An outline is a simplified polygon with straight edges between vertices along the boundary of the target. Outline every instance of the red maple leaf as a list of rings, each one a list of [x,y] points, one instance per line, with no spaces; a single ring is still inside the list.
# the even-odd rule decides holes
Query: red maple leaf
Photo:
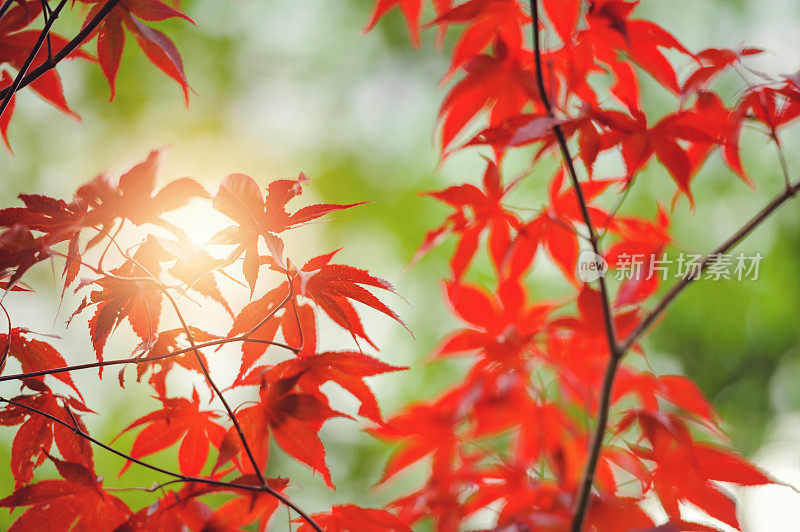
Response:
[[[27,270],[40,261],[50,257],[50,251],[46,241],[43,237],[36,238],[27,227],[17,224],[0,233],[0,277],[8,278],[6,290],[10,287],[14,287]]]
[[[222,504],[208,517],[203,529],[209,531],[218,531],[238,529],[257,520],[259,530],[267,530],[272,516],[278,508],[280,502],[272,493],[240,490],[228,490],[236,492],[236,496]],[[288,480],[280,477],[275,479],[267,479],[267,485],[276,492],[282,492],[288,486]],[[246,475],[235,479],[231,482],[238,484],[258,485],[258,479],[253,475]],[[215,491],[221,491],[225,488],[220,488]]]
[[[231,174],[223,180],[213,201],[214,208],[226,215],[238,224],[223,231],[211,240],[216,243],[239,245],[244,253],[243,271],[252,293],[257,279],[260,260],[258,250],[259,237],[264,238],[274,260],[279,264],[283,263],[282,253],[283,243],[275,234],[302,225],[319,218],[331,212],[359,205],[321,204],[304,207],[291,214],[285,211],[288,201],[302,193],[302,185],[309,180],[302,173],[297,180],[274,180],[267,188],[267,197],[262,196],[259,186],[251,177],[241,174]]]
[[[43,341],[28,337],[30,331],[14,327],[9,334],[0,334],[0,343],[7,351],[9,356],[17,359],[21,363],[23,373],[66,367],[67,365],[62,355],[51,345]],[[72,378],[71,373],[53,373],[53,377],[69,386],[83,399]],[[42,380],[42,377],[35,377]]]
[[[342,264],[330,264],[335,252],[309,259],[293,279],[296,293],[310,299],[338,325],[348,331],[356,341],[361,338],[367,341],[371,346],[376,347],[365,331],[358,314],[351,301],[358,302],[382,313],[395,320],[408,330],[401,318],[364,286],[395,292],[394,287],[386,281],[370,274],[365,270]]]
[[[489,232],[489,246],[491,260],[499,272],[504,262],[506,250],[511,240],[511,231],[519,228],[520,222],[514,214],[505,209],[502,203],[504,197],[516,185],[516,181],[503,187],[499,170],[496,164],[488,160],[483,179],[483,190],[469,184],[457,185],[441,191],[426,193],[456,210],[448,216],[442,225],[428,233],[409,264],[413,264],[437,245],[449,234],[458,234],[459,240],[450,262],[453,277],[457,280],[465,273],[477,250],[481,236],[485,232]]]
[[[564,168],[560,168],[551,182],[549,189],[549,205],[536,217],[522,226],[506,259],[511,276],[518,276],[531,265],[538,247],[546,248],[552,258],[568,279],[574,280],[580,247],[579,236],[575,225],[585,223],[574,188],[570,186],[563,191]],[[604,210],[590,204],[615,181],[610,179],[594,179],[580,184],[590,217],[594,227],[604,227],[607,216]]]
[[[369,508],[364,508],[354,505],[332,506],[330,512],[313,515],[315,522],[329,532],[347,532],[351,530],[357,530],[365,532],[411,532],[411,528],[399,518],[385,510]],[[314,529],[307,523],[303,522],[297,532],[310,532]]]
[[[79,415],[73,411],[91,412],[79,399],[51,394],[49,387],[30,378],[25,384],[39,393],[32,395],[22,395],[11,399],[21,405],[9,404],[0,411],[0,425],[9,426],[20,425],[11,446],[11,471],[18,486],[30,482],[35,468],[43,464],[54,442],[63,457],[69,461],[82,464],[89,468],[93,468],[93,453],[89,443],[74,432],[70,427],[75,426],[86,434],[87,430]],[[25,407],[30,407],[50,415],[64,422],[66,426],[38,414]]]
[[[0,501],[0,507],[12,508],[30,506],[12,525],[8,532],[18,532],[31,530],[67,531],[76,528],[84,530],[102,530],[113,528],[125,522],[130,511],[128,507],[122,500],[107,493],[102,487],[102,483],[91,470],[79,464],[60,460],[50,457],[63,480],[46,480],[20,487],[13,493]]]
[[[517,278],[501,281],[496,294],[490,294],[480,287],[463,283],[449,282],[445,285],[445,292],[448,303],[454,314],[469,326],[450,334],[441,343],[435,352],[435,356],[449,356],[479,352],[482,360],[488,363],[502,363],[506,369],[521,368],[536,336],[545,329],[550,312],[555,308],[553,304],[543,303],[527,306],[525,290]]]
[[[119,529],[135,531],[164,530],[180,530],[187,526],[193,530],[201,530],[214,510],[196,497],[203,494],[209,490],[201,490],[191,483],[178,491],[169,491],[162,497],[132,515],[128,519]]]
[[[314,471],[322,473],[324,480],[329,487],[333,488],[333,483],[325,461],[325,450],[317,434],[325,421],[336,416],[346,416],[330,408],[326,397],[320,393],[313,394],[293,391],[301,375],[272,381],[265,377],[259,389],[259,404],[238,410],[237,416],[257,462],[262,468],[266,465],[269,453],[270,433],[278,445],[289,455],[311,467]],[[215,470],[232,459],[238,454],[245,453],[236,430],[232,427],[225,435],[221,444]]]
[[[516,48],[511,48],[500,38],[496,38],[493,55],[478,55],[464,65],[466,76],[450,89],[441,106],[439,116],[441,127],[441,150],[446,153],[461,131],[483,110],[489,109],[489,127],[494,126],[511,116],[517,115],[527,104],[532,103],[541,111],[532,63],[529,52]]]
[[[131,32],[150,61],[161,70],[181,85],[188,106],[189,88],[181,57],[176,46],[165,34],[146,25],[141,21],[160,21],[172,18],[180,18],[194,24],[193,20],[184,14],[157,0],[121,0],[105,17],[93,34],[97,34],[97,50],[99,62],[111,88],[111,101],[115,97],[116,81],[125,41],[125,29]],[[92,20],[104,6],[105,2],[98,0],[80,0],[85,3],[94,5],[86,16],[85,24]]]
[[[170,182],[155,194],[156,182],[166,162],[168,149],[152,150],[146,159],[138,163],[120,177],[117,185],[113,184],[104,173],[77,189],[76,201],[89,210],[82,222],[85,226],[102,225],[103,229],[92,241],[99,240],[109,232],[111,222],[119,218],[127,219],[138,225],[146,223],[164,224],[159,217],[164,212],[176,209],[188,203],[193,197],[208,197],[202,186],[191,178],[181,178]]]
[[[193,390],[191,401],[184,398],[158,398],[164,407],[141,417],[123,429],[115,439],[125,433],[138,427],[144,427],[134,441],[130,456],[140,458],[165,449],[180,441],[178,460],[181,472],[186,475],[197,476],[203,469],[209,453],[209,445],[219,447],[226,430],[214,421],[219,415],[209,411],[201,411],[197,391]],[[129,461],[122,468],[120,475],[133,463]]]
[[[371,30],[380,19],[390,10],[395,6],[399,7],[405,17],[409,30],[410,38],[414,46],[419,46],[420,42],[419,33],[419,21],[422,9],[422,0],[378,0],[368,23],[364,30],[366,32]]]
[[[312,394],[322,393],[320,387],[327,382],[334,382],[352,394],[360,403],[358,414],[378,423],[383,422],[378,404],[373,392],[363,380],[367,377],[407,369],[385,363],[377,359],[359,352],[326,352],[288,360],[271,367],[256,367],[245,377],[236,381],[235,385],[257,385],[265,379],[272,381],[297,377],[296,387],[300,391]]]
[[[148,381],[160,398],[166,397],[166,379],[169,373],[177,366],[202,374],[202,369],[199,364],[195,352],[191,350],[181,354],[166,357],[151,361],[142,360],[136,363],[137,380],[141,379],[148,370],[152,369]],[[190,347],[185,329],[179,328],[159,332],[158,336],[143,358],[149,358],[160,357],[176,351],[182,347],[186,348]],[[204,342],[218,339],[218,337],[189,325],[189,330],[195,342]],[[208,368],[207,362],[202,352],[198,350],[197,354]]]
[[[430,25],[436,24],[445,29],[451,24],[467,24],[467,28],[463,31],[454,49],[449,70],[445,76],[446,80],[463,65],[482,52],[498,37],[504,41],[508,47],[514,49],[520,47],[523,41],[522,34],[524,26],[530,22],[530,17],[525,14],[516,0],[470,0],[440,14]]]
[[[82,283],[95,284],[100,288],[91,292],[88,305],[81,305],[75,313],[81,312],[87,306],[95,305],[95,311],[89,322],[89,329],[94,349],[99,361],[103,360],[103,351],[108,337],[126,318],[135,333],[148,346],[156,341],[163,295],[160,288],[149,276],[159,274],[159,263],[163,258],[163,250],[153,238],[149,238],[139,248],[134,255],[119,267],[111,271],[109,275]],[[101,377],[103,368],[99,369]]]

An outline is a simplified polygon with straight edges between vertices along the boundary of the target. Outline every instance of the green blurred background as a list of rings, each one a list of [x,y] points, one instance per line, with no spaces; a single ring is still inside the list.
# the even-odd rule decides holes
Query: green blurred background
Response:
[[[166,177],[194,176],[213,190],[224,175],[241,171],[264,183],[275,177],[293,177],[301,170],[313,180],[306,194],[319,202],[373,202],[337,215],[335,221],[304,229],[301,248],[311,254],[344,246],[341,261],[364,267],[396,284],[407,303],[395,297],[393,304],[415,333],[415,340],[389,319],[366,317],[385,361],[412,367],[412,371],[371,380],[386,413],[391,414],[412,398],[430,398],[459,378],[462,361],[422,365],[438,339],[456,325],[440,299],[440,284],[453,243],[446,244],[408,271],[401,271],[427,230],[437,225],[448,211],[418,193],[458,182],[480,180],[482,168],[476,152],[456,155],[439,169],[433,134],[437,109],[444,90],[439,84],[448,56],[435,50],[428,32],[421,50],[411,49],[400,14],[392,11],[372,34],[360,34],[373,3],[369,0],[233,1],[183,0],[182,7],[199,25],[168,21],[157,25],[179,45],[194,94],[187,110],[179,87],[153,67],[129,37],[118,80],[116,102],[108,103],[109,89],[98,68],[79,62],[61,67],[67,98],[83,122],[64,117],[26,90],[19,98],[9,134],[16,155],[0,153],[2,206],[16,204],[15,194],[37,192],[69,198],[77,186],[105,169],[118,174],[154,147],[172,146]],[[739,248],[746,253],[764,255],[758,281],[700,282],[676,301],[667,317],[646,342],[651,364],[658,372],[683,372],[696,381],[720,411],[733,444],[787,482],[800,482],[800,345],[797,334],[800,311],[800,208],[789,204]],[[676,0],[668,2],[643,1],[639,12],[658,21],[693,49],[758,45],[773,51],[757,66],[775,75],[798,70],[800,4],[791,0]],[[756,133],[744,135],[745,163],[759,186],[755,194],[727,171],[715,155],[693,184],[698,206],[693,214],[684,200],[678,204],[674,219],[676,240],[684,250],[703,252],[721,241],[782,186],[775,150]],[[380,504],[417,484],[422,472],[410,472],[387,488],[373,489],[391,449],[357,431],[356,422],[333,420],[322,431],[337,491],[329,491],[303,467],[274,452],[269,473],[291,477],[296,486],[289,493],[311,512],[342,503]],[[155,405],[135,383],[119,394],[114,377],[99,385],[94,373],[77,378],[90,406],[103,405],[102,416],[90,416],[87,424],[100,439],[110,442],[116,431]],[[777,487],[744,491],[746,530],[791,530],[792,498]],[[663,169],[651,164],[624,210],[653,218],[656,198],[668,205],[674,187]],[[11,302],[17,324],[60,334],[66,312],[16,295]],[[119,481],[115,478],[122,461],[96,449],[98,471],[106,471],[106,486],[150,486],[155,476],[135,466]],[[544,202],[543,185],[555,166],[549,161],[538,167],[512,203],[537,208]],[[60,343],[72,363],[94,359],[80,323]],[[545,265],[530,281],[533,297],[567,289]],[[645,84],[645,102],[656,115],[674,109],[675,99]],[[784,136],[790,167],[797,168],[800,137],[788,131]],[[323,348],[350,348],[346,336],[332,330],[323,332]],[[0,463],[7,463],[13,430],[0,429]],[[153,495],[134,491],[122,494],[136,509],[152,501]],[[730,101],[740,88],[736,79],[723,80],[718,90]],[[332,387],[335,403],[346,412],[355,411],[351,399]],[[491,272],[484,259],[470,278],[490,284]],[[36,272],[40,286],[53,286],[52,274],[45,268]],[[10,473],[0,475],[0,495],[12,491]],[[236,370],[222,357],[211,362],[219,372]],[[155,463],[171,465],[167,451],[156,456]],[[273,529],[288,530],[285,517],[279,515]],[[75,20],[66,17],[61,32],[73,31]],[[133,437],[123,437],[115,444],[127,450]],[[4,384],[2,395],[14,394],[14,385]],[[6,512],[0,514],[0,529],[10,522]],[[510,162],[521,168],[527,153]],[[121,340],[109,346],[132,345]]]

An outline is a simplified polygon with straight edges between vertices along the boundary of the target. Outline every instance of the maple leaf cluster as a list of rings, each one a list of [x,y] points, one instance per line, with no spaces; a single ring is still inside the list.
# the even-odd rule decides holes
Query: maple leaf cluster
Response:
[[[287,231],[354,205],[318,204],[290,210],[287,204],[302,193],[308,178],[274,180],[263,190],[252,177],[237,173],[224,178],[213,195],[192,178],[182,178],[157,186],[167,153],[158,149],[115,180],[105,173],[78,188],[71,202],[42,195],[20,195],[25,206],[0,209],[3,289],[32,293],[22,280],[37,263],[63,259],[63,290],[70,288],[83,297],[69,320],[88,313],[88,327],[97,363],[69,366],[74,360],[30,330],[15,326],[0,337],[4,360],[15,359],[21,367],[22,394],[1,401],[0,424],[17,428],[11,448],[11,470],[17,490],[0,501],[0,506],[23,510],[11,530],[63,529],[141,530],[233,530],[257,521],[263,530],[282,500],[288,479],[264,479],[271,443],[321,475],[330,488],[334,487],[319,432],[327,419],[350,416],[334,409],[320,387],[332,381],[359,400],[358,416],[377,425],[383,422],[378,403],[365,378],[402,369],[362,352],[361,342],[375,347],[364,329],[356,303],[400,320],[372,291],[394,292],[392,285],[364,270],[333,262],[336,251],[315,257],[297,267],[283,250]],[[160,407],[131,422],[119,434],[136,433],[120,475],[136,463],[142,465],[154,453],[177,446],[177,470],[169,474],[187,483],[181,489],[163,491],[161,499],[138,512],[107,490],[94,466],[93,441],[82,418],[91,413],[70,371],[97,367],[101,378],[107,366],[121,367],[117,379],[124,388],[127,367],[134,366],[136,380],[148,382]],[[193,245],[180,225],[169,222],[167,214],[192,202],[199,202],[230,219],[204,248]],[[241,350],[241,367],[227,389],[251,390],[252,400],[231,409],[209,370],[209,360],[224,355],[216,349],[230,343]],[[231,318],[229,328],[209,332],[187,323],[178,301],[193,294]],[[212,400],[224,402],[229,418],[209,408],[195,389],[185,397],[169,377],[179,368],[205,378]],[[318,346],[318,322],[323,317],[353,335],[353,350],[324,352]],[[329,529],[342,520],[401,522],[384,510],[342,506],[323,519]],[[106,360],[106,342],[126,323],[140,342],[127,359]],[[249,303],[235,312],[225,282],[246,288]],[[54,464],[59,480],[34,480],[35,471],[46,462]],[[201,498],[222,491],[234,496],[215,509]],[[146,230],[132,246],[123,248],[124,228]],[[170,316],[181,324],[176,328],[165,326]],[[63,393],[49,386],[59,382]]]
[[[596,289],[577,275],[580,252],[592,244],[612,269],[620,267],[626,256],[659,257],[671,246],[670,219],[678,201],[685,197],[693,208],[692,182],[710,155],[717,151],[734,176],[754,187],[738,153],[743,125],[756,123],[780,150],[779,131],[800,115],[800,85],[796,76],[757,79],[742,89],[737,100],[726,102],[713,88],[713,81],[729,72],[756,75],[745,65],[748,58],[763,53],[757,48],[688,50],[676,37],[652,21],[636,17],[637,2],[621,0],[543,0],[540,4],[507,0],[469,0],[465,2],[431,2],[433,17],[424,27],[460,28],[444,81],[450,85],[440,107],[438,130],[442,161],[458,151],[478,149],[486,167],[480,184],[463,183],[427,194],[452,210],[442,224],[425,235],[414,262],[448,239],[456,240],[443,297],[463,327],[444,338],[433,357],[469,357],[470,369],[459,383],[423,404],[413,404],[371,432],[396,444],[382,483],[425,458],[429,463],[426,480],[419,489],[388,504],[404,521],[413,525],[432,519],[437,531],[459,531],[489,509],[497,513],[493,531],[540,531],[716,530],[719,522],[739,530],[735,499],[722,483],[746,486],[775,482],[728,447],[718,416],[697,386],[685,377],[642,370],[640,361],[619,361],[631,347],[631,357],[645,357],[638,340],[651,302],[660,291],[659,275],[648,275],[647,263],[614,288]],[[536,168],[551,152],[560,163],[549,183],[546,202],[532,213],[511,207],[531,198],[515,193],[530,173],[504,180],[507,153],[527,149]],[[624,213],[620,206],[645,167],[656,160],[675,184],[675,196],[653,201],[653,219]],[[540,300],[525,283],[543,260],[553,263],[571,288],[571,295],[557,300]],[[396,5],[407,21],[412,43],[419,45],[423,0],[378,0],[369,28]],[[655,83],[673,96],[675,110],[654,121],[645,113],[640,86]],[[480,249],[485,249],[497,281],[491,288],[469,281],[471,266]],[[608,429],[601,425],[595,443],[591,423],[601,408],[611,411]],[[609,405],[601,406],[601,393],[610,370]],[[587,464],[591,464],[588,497],[584,503],[578,495],[586,484]],[[708,518],[691,517],[682,509],[688,504],[700,509]],[[540,49],[539,33],[547,31],[550,49]],[[601,176],[595,168],[600,157],[610,161]],[[645,501],[660,503],[660,511],[645,510]],[[787,196],[796,193],[787,176]]]

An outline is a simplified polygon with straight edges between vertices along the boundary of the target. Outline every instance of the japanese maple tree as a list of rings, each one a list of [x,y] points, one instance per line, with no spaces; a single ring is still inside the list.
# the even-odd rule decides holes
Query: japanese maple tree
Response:
[[[382,313],[406,327],[384,300],[393,285],[361,268],[335,262],[337,250],[298,259],[287,251],[293,230],[367,200],[342,191],[344,204],[299,205],[307,176],[262,182],[243,174],[228,174],[213,191],[186,176],[161,182],[167,152],[159,148],[117,178],[104,173],[80,186],[70,200],[20,193],[22,205],[0,209],[0,276],[7,330],[0,338],[0,424],[15,428],[9,469],[16,487],[0,503],[18,514],[12,530],[236,530],[253,525],[266,530],[281,504],[296,512],[299,530],[407,531],[429,522],[443,532],[469,528],[474,517],[493,512],[491,531],[717,530],[723,524],[738,530],[737,503],[725,487],[779,483],[732,450],[721,429],[719,417],[695,383],[680,375],[655,375],[630,359],[646,357],[641,341],[679,294],[800,191],[785,162],[779,133],[800,115],[800,76],[768,77],[746,68],[760,48],[690,50],[656,22],[637,17],[637,2],[621,0],[467,0],[377,0],[368,30],[396,6],[403,13],[413,45],[421,45],[421,28],[437,27],[439,41],[449,31],[460,30],[444,80],[450,85],[439,112],[438,142],[443,160],[460,150],[478,150],[483,166],[470,181],[427,194],[453,211],[424,237],[414,262],[448,239],[456,241],[449,272],[443,273],[443,295],[460,326],[440,342],[433,357],[468,357],[469,369],[459,382],[435,397],[422,397],[386,418],[366,379],[403,369],[367,353],[378,350],[360,316],[365,311]],[[8,130],[15,102],[27,86],[62,112],[72,114],[55,67],[70,57],[98,63],[114,95],[126,35],[132,35],[151,63],[178,83],[188,103],[190,92],[178,47],[155,26],[166,18],[192,22],[176,2],[153,0],[4,0],[0,5],[0,132],[10,150]],[[265,476],[272,442],[335,489],[319,430],[331,418],[348,418],[321,388],[333,381],[359,401],[358,414],[371,435],[396,444],[379,483],[385,483],[424,460],[426,475],[423,484],[379,509],[332,503],[326,512],[310,515],[289,498],[290,480]],[[735,179],[757,187],[738,155],[743,125],[754,124],[778,150],[786,183],[770,202],[668,286],[654,273],[657,258],[672,248],[671,221],[677,202],[695,204],[691,183],[710,156],[717,151]],[[27,282],[31,268],[60,263],[62,300],[70,290],[81,300],[67,320],[86,320],[95,362],[83,363],[42,335],[15,322],[14,301],[42,296]],[[135,433],[130,450],[91,435],[83,419],[103,409],[86,401],[72,375],[92,370],[123,388],[133,378],[150,386],[158,407],[118,427],[118,434]],[[153,504],[134,509],[107,487],[93,453],[110,451],[126,460],[119,477],[131,467],[142,467],[172,479],[152,486]],[[626,212],[625,200],[648,164],[660,164],[674,183],[673,196],[651,198],[653,216]],[[202,246],[192,242],[185,227],[169,215],[189,204],[229,220]],[[520,186],[532,173],[509,176],[507,155],[514,150],[530,159],[531,168],[557,161],[544,198],[526,196]],[[569,288],[558,300],[532,298],[527,280],[545,260],[553,263]],[[648,116],[639,86],[646,78],[671,94],[674,106],[665,116]],[[231,321],[210,331],[187,319],[186,300],[218,307]],[[208,368],[223,346],[240,349],[235,378],[223,384]],[[52,31],[63,9],[83,10],[85,21],[69,41]],[[353,338],[349,351],[326,350],[320,320],[329,321]],[[713,91],[716,78],[727,71],[742,73],[743,85],[734,100]],[[178,368],[203,376],[203,388],[181,393],[168,377]],[[643,267],[615,284],[602,274],[606,264],[619,271],[633,255],[645,257]],[[122,327],[136,338],[123,359],[110,356],[107,345]],[[476,255],[486,251],[494,283],[477,285],[470,277]],[[150,456],[167,448],[174,452],[173,469],[151,464]],[[248,401],[234,405],[228,396],[234,391],[250,394]],[[53,465],[56,479],[41,474],[44,463]],[[521,213],[508,198],[535,208]],[[221,506],[209,502],[218,494],[228,494]]]

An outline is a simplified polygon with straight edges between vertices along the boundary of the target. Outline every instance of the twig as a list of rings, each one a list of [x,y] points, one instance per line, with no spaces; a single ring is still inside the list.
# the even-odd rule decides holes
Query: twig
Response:
[[[776,147],[777,152],[785,183],[787,190],[791,187],[790,173],[784,151],[779,139],[777,131],[772,127],[770,135]]]
[[[255,486],[221,481],[212,479],[183,475],[148,463],[126,454],[94,438],[82,430],[77,424],[74,426],[48,413],[16,401],[0,397],[0,401],[20,407],[36,413],[72,430],[75,434],[100,447],[129,461],[144,467],[175,478],[180,481],[189,483],[193,482],[229,488],[268,493],[295,511],[317,532],[323,532],[322,528],[305,512],[283,494],[267,485]]]
[[[103,263],[112,243],[116,242],[116,238],[122,230],[125,222],[125,218],[122,218],[114,234],[110,238],[107,244],[103,250],[98,261],[97,270],[103,271]]]
[[[632,179],[626,186],[623,192],[608,215],[604,223],[600,234],[598,238],[598,244],[602,242],[602,241],[608,233],[610,225],[615,219],[625,201],[628,197],[631,189],[636,179]]]
[[[42,7],[43,15],[46,24],[49,18],[52,14],[52,10],[49,5],[48,0],[40,0]],[[52,61],[53,56],[52,53],[52,49],[51,36],[48,31],[46,38],[48,54],[48,61]]]
[[[196,344],[189,328],[177,304],[172,296],[165,287],[161,289],[162,293],[166,296],[173,308],[184,330],[198,364],[206,380],[222,403],[237,433],[250,462],[262,486],[266,486],[266,480],[254,456],[247,440],[233,410],[211,376],[210,373]]]
[[[601,275],[598,279],[603,317],[609,353],[609,359],[604,378],[597,418],[589,449],[589,455],[583,471],[575,504],[572,531],[581,532],[588,507],[589,498],[606,428],[609,411],[611,390],[619,363],[622,355],[617,343],[612,311],[605,278]],[[560,125],[555,125],[553,129],[563,158],[568,170],[584,222],[587,227],[590,243],[597,261],[602,257],[598,241],[568,146]],[[540,44],[538,0],[530,0],[533,35],[533,45],[537,84],[542,102],[549,116],[554,117],[552,106],[545,89]]]
[[[703,257],[697,266],[700,273],[713,263],[715,258],[729,251],[745,238],[777,209],[800,192],[800,180],[789,186],[781,193],[776,196],[753,217],[730,237],[713,251]],[[690,270],[673,286],[621,344],[620,349],[623,354],[627,352],[660,316],[674,299],[693,281],[698,277],[696,270]]]
[[[583,194],[566,140],[561,127],[557,124],[553,128],[562,156],[567,167],[571,182],[574,188],[584,222],[588,230],[590,243],[593,251],[598,258],[602,256],[595,232],[588,209],[587,203]],[[553,117],[553,109],[544,85],[540,45],[538,5],[536,0],[530,0],[532,19],[534,56],[536,71],[536,80],[542,102],[547,112],[548,116]],[[605,280],[602,276],[598,279],[603,309],[604,322],[610,353],[612,357],[616,355],[617,350],[612,311],[609,301],[608,292]]]
[[[23,77],[17,76],[19,83],[15,79],[15,84],[0,91],[0,98],[7,99],[11,95],[30,84],[47,72],[55,68],[58,63],[63,60],[79,47],[88,38],[89,38],[94,30],[121,0],[109,0],[87,24],[83,27],[79,33],[60,50],[54,54],[51,61],[45,62],[40,65]],[[55,11],[58,11],[58,6]],[[2,13],[0,10],[0,17]]]
[[[49,32],[52,26],[57,19],[61,10],[66,4],[68,0],[61,0],[57,7],[50,13],[49,18],[46,14],[44,27],[27,58],[19,70],[11,86],[2,92],[3,96],[2,104],[0,102],[0,117],[4,113],[14,95],[22,85],[25,74],[37,55],[43,44],[49,35]],[[50,61],[43,63],[43,65],[47,65]]]
[[[138,356],[121,359],[107,360],[35,371],[4,376],[0,376],[0,382],[25,379],[35,377],[56,374],[80,370],[127,364],[132,363],[137,364],[151,362],[166,359],[193,351],[195,347],[188,347],[158,355],[147,357]],[[253,343],[259,343],[271,345],[289,350],[296,353],[298,349],[279,342],[257,339],[242,338],[240,334],[240,336],[219,339],[196,344],[195,348],[201,348],[227,344],[236,342]]]
[[[11,6],[16,0],[5,0],[3,4],[0,7],[0,19],[3,19],[2,18]]]

